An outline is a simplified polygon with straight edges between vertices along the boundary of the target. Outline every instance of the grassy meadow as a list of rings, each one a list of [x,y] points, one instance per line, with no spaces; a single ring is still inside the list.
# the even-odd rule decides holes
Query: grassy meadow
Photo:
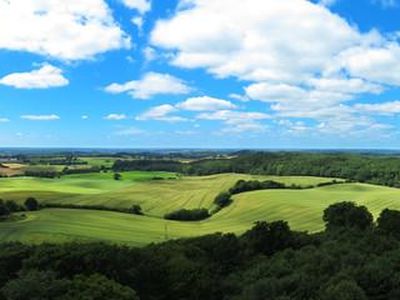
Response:
[[[166,213],[182,208],[211,208],[216,195],[222,191],[226,191],[235,184],[237,180],[242,179],[246,180],[255,179],[264,180],[268,179],[280,181],[288,184],[309,185],[330,181],[330,179],[311,177],[292,177],[256,176],[241,174],[221,174],[209,176],[198,176],[188,177],[166,172],[148,172],[137,171],[122,173],[122,180],[113,180],[113,173],[96,173],[69,175],[54,179],[36,178],[28,177],[4,178],[0,179],[0,198],[17,201],[21,203],[28,197],[32,196],[36,198],[42,203],[55,203],[89,205],[102,205],[114,208],[128,208],[135,204],[139,204],[146,215],[161,217]]]
[[[234,196],[232,204],[206,220],[197,222],[185,222],[169,221],[162,219],[163,214],[181,208],[196,208],[200,207],[211,208],[213,199],[219,192],[227,190],[239,179],[271,179],[289,184],[310,185],[332,180],[327,178],[309,177],[297,177],[257,176],[237,174],[222,174],[209,176],[187,177],[165,172],[122,172],[122,181],[113,180],[113,173],[101,173],[64,176],[59,179],[19,178],[0,178],[0,198],[21,201],[28,196],[33,196],[42,202],[52,202],[95,205],[106,205],[112,207],[128,207],[134,203],[141,205],[146,216],[139,216],[107,211],[68,209],[45,209],[40,211],[25,213],[27,217],[16,221],[5,221],[0,223],[0,241],[20,241],[36,243],[47,241],[61,242],[75,240],[91,241],[96,240],[130,244],[139,246],[167,239],[200,235],[215,232],[230,232],[241,233],[248,229],[256,220],[287,220],[293,229],[315,232],[323,229],[322,212],[330,204],[341,201],[353,201],[367,206],[375,217],[385,208],[400,209],[400,189],[357,183],[335,185],[303,190],[265,190],[242,193]]]

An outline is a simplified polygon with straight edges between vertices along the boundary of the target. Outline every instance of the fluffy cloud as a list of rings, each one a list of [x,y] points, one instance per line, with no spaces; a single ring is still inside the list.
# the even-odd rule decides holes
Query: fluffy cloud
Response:
[[[140,34],[142,33],[143,25],[144,21],[142,17],[133,17],[131,20],[132,24],[133,24],[137,27]]]
[[[158,55],[155,49],[151,47],[145,47],[147,48],[143,49],[143,55],[147,63],[148,62],[152,61],[158,58]]]
[[[317,78],[322,74],[337,76],[346,71],[353,77],[386,84],[400,85],[399,75],[400,63],[400,48],[397,41],[385,37],[376,31],[362,33],[356,28],[348,24],[346,20],[331,12],[325,7],[308,1],[298,0],[277,1],[273,0],[249,0],[244,2],[239,0],[190,0],[184,9],[179,10],[173,18],[159,21],[153,31],[151,40],[154,45],[171,51],[173,64],[187,68],[204,68],[218,77],[234,76],[249,81],[280,83],[300,85],[311,79]],[[207,19],[207,27],[203,24]]]
[[[203,97],[195,97],[189,98],[185,101],[176,105],[177,108],[190,111],[213,111],[218,110],[235,109],[236,105],[226,100],[214,98],[206,96],[201,96]]]
[[[7,118],[0,117],[0,123],[6,123],[11,121]]]
[[[175,105],[167,104],[157,106],[150,109],[137,117],[136,119],[141,121],[148,120],[154,120],[170,122],[175,122],[188,121],[187,118],[176,115],[179,111],[202,112],[207,112],[209,113],[204,113],[197,116],[198,119],[211,120],[221,120],[227,123],[235,120],[239,121],[239,119],[244,120],[243,117],[256,118],[258,117],[255,115],[232,111],[229,109],[235,109],[236,105],[226,100],[205,96],[195,97],[186,99],[186,100]],[[264,116],[264,114],[260,114],[260,116]]]
[[[123,120],[127,119],[127,116],[124,114],[110,114],[104,117],[105,121],[106,120],[116,121]]]
[[[400,86],[400,47],[398,43],[390,42],[381,47],[363,47],[363,46],[351,48],[340,54],[338,58],[334,63],[341,68],[347,70],[351,75],[363,78],[368,80],[385,84]]]
[[[268,119],[271,117],[267,114],[258,112],[245,112],[226,110],[221,110],[216,112],[208,113],[202,113],[197,116],[198,119],[209,120],[220,120],[225,121],[230,124],[237,123],[252,121],[257,120],[263,120]]]
[[[338,15],[331,12],[327,7],[336,1],[322,0],[317,3],[301,0],[276,1],[272,0],[219,0],[182,0],[174,17],[158,21],[151,35],[151,44],[166,51],[171,59],[171,64],[185,68],[202,68],[218,78],[232,77],[249,82],[243,95],[232,94],[231,98],[244,101],[257,100],[268,103],[274,117],[300,118],[311,119],[311,123],[293,120],[292,131],[304,132],[313,125],[320,132],[347,132],[352,129],[356,132],[371,130],[382,130],[389,128],[371,119],[373,112],[381,114],[394,104],[382,107],[372,106],[355,106],[349,103],[357,100],[366,95],[372,97],[396,86],[400,86],[400,51],[399,38],[394,35],[384,35],[376,30],[361,32]],[[199,116],[209,118],[216,116],[208,114]]]
[[[61,118],[57,115],[55,114],[51,114],[49,115],[23,115],[22,114],[21,119],[23,119],[31,121],[53,121],[58,120]]]
[[[149,0],[122,0],[123,4],[127,6],[128,8],[137,10],[142,14],[146,13],[147,12],[151,9],[151,1]]]
[[[65,60],[79,60],[91,58],[97,54],[116,49],[129,48],[131,43],[130,39],[113,20],[112,13],[104,0],[70,0],[66,1],[54,0],[14,0],[10,1],[0,1],[0,49],[29,52]]]
[[[310,78],[321,71],[332,58],[343,50],[355,45],[362,39],[361,35],[344,20],[330,12],[325,7],[302,0],[281,1],[269,0],[250,0],[246,1],[236,0],[192,0],[189,8],[180,11],[171,19],[159,21],[151,36],[152,43],[157,46],[176,51],[173,61],[174,65],[190,68],[202,67],[219,77],[235,76],[243,79],[257,81],[299,81]],[[207,20],[206,27],[203,20]]]
[[[137,117],[136,119],[142,121],[149,120],[153,120],[171,122],[176,122],[187,121],[187,119],[179,116],[171,115],[174,113],[178,111],[175,107],[169,104],[165,104],[163,105],[157,106],[150,109]]]
[[[272,109],[279,111],[293,111],[298,114],[300,114],[305,111],[310,112],[314,112],[318,109],[325,109],[334,106],[340,105],[342,102],[351,100],[355,98],[359,95],[368,93],[377,94],[381,93],[383,89],[380,85],[374,84],[361,79],[351,78],[352,79],[334,78],[320,78],[308,80],[302,87],[298,86],[281,83],[282,84],[275,84],[264,82],[252,84],[245,88],[246,96],[250,99],[272,103]]]
[[[168,74],[163,74],[151,72],[146,74],[142,79],[138,80],[131,81],[121,84],[113,83],[106,87],[105,90],[110,93],[116,94],[123,93],[127,93],[134,98],[139,99],[148,99],[156,95],[165,94],[176,95],[189,93],[192,89],[182,80]]]
[[[249,112],[226,110],[221,110],[219,111],[203,113],[197,115],[197,119],[202,120],[206,120],[221,121],[225,124],[225,128],[222,129],[222,133],[230,133],[255,132],[261,132],[266,130],[266,126],[258,121],[269,119],[272,117],[268,114],[257,112]]]
[[[393,102],[388,102],[372,104],[356,104],[354,107],[355,110],[360,113],[365,112],[365,113],[376,114],[389,115],[400,114],[400,101],[391,101]]]
[[[172,51],[172,64],[187,68],[204,68],[218,77],[234,76],[244,80],[274,82],[299,85],[322,74],[332,73],[332,67],[340,66],[335,72],[341,74],[343,70],[348,72],[351,76],[381,83],[399,85],[400,49],[398,42],[385,37],[376,31],[362,33],[356,28],[348,24],[346,20],[331,12],[325,7],[308,1],[298,0],[277,1],[273,0],[249,0],[244,2],[239,0],[190,0],[191,5],[178,11],[172,19],[158,21],[150,41],[155,45]],[[203,24],[207,19],[207,27]]]
[[[0,79],[0,84],[11,86],[16,88],[27,89],[43,89],[55,87],[60,87],[68,85],[69,81],[62,75],[63,71],[60,69],[51,65],[46,64],[39,69],[31,71],[32,72],[14,73],[10,74]]]

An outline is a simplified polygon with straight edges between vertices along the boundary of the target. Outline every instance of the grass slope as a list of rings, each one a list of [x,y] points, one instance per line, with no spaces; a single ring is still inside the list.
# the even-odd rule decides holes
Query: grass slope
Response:
[[[367,206],[375,217],[385,208],[400,209],[400,190],[396,189],[364,184],[343,184],[307,190],[268,190],[251,192],[235,195],[233,204],[207,220],[199,222],[176,222],[145,216],[134,216],[111,212],[58,209],[50,209],[26,214],[27,218],[21,221],[0,223],[0,241],[6,241],[17,240],[27,242],[40,242],[47,241],[60,242],[78,239],[83,240],[100,240],[137,245],[144,245],[151,242],[158,242],[170,238],[186,237],[216,232],[232,232],[241,233],[250,227],[257,220],[278,220],[282,219],[288,221],[292,228],[298,230],[317,231],[323,229],[322,212],[329,204],[340,201],[353,201]]]
[[[237,174],[223,174],[200,177],[180,177],[176,179],[167,179],[176,177],[175,173],[159,172],[127,172],[122,174],[122,181],[113,180],[113,173],[95,173],[64,176],[59,179],[25,178],[6,178],[0,179],[0,198],[14,200],[21,203],[29,196],[35,197],[42,203],[50,202],[55,203],[90,205],[101,205],[120,208],[127,208],[135,204],[140,204],[146,214],[159,217],[174,210],[182,208],[211,208],[213,200],[218,193],[229,189],[238,179],[258,179],[262,180],[269,179],[281,181],[288,184],[295,183],[301,185],[310,185],[331,180],[326,178],[306,177],[290,177],[256,176]],[[155,177],[161,177],[167,180],[151,180]]]

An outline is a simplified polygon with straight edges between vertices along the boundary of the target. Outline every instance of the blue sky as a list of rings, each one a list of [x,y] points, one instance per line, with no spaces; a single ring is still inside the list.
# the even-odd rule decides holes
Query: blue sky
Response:
[[[400,80],[400,1],[392,0],[334,1],[278,0],[152,0],[0,0],[0,146],[17,146],[166,148],[399,148]]]

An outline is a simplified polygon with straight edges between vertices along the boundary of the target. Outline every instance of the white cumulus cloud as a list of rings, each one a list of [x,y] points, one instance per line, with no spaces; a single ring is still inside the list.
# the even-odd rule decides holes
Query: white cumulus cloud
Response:
[[[202,113],[198,114],[196,118],[200,120],[222,121],[225,125],[221,132],[224,133],[233,133],[256,132],[262,132],[266,130],[267,126],[259,121],[265,120],[271,118],[271,116],[267,114],[259,112],[246,112],[242,111],[222,110],[218,110],[220,111]]]
[[[203,97],[195,97],[189,98],[183,102],[177,104],[176,107],[183,110],[194,111],[213,111],[218,110],[235,109],[237,105],[235,105],[229,101],[221,99],[205,96],[201,96]]]
[[[31,121],[53,121],[58,120],[61,118],[57,115],[55,114],[51,114],[49,115],[23,115],[22,114],[21,119],[23,119]]]
[[[354,109],[358,112],[363,112],[373,114],[392,115],[396,114],[400,114],[400,101],[395,101],[379,103],[359,104],[354,105]]]
[[[178,122],[187,121],[187,119],[179,116],[173,115],[174,112],[175,114],[178,110],[173,106],[169,104],[166,104],[162,105],[151,108],[147,111],[137,117],[136,119],[142,121],[149,120],[153,120],[171,122]]]
[[[236,76],[241,79],[256,81],[268,80],[277,81],[300,81],[312,77],[323,70],[329,61],[343,50],[359,43],[362,39],[361,35],[343,19],[332,13],[324,7],[304,0],[287,0],[283,1],[269,0],[193,0],[189,8],[178,11],[173,18],[159,21],[152,33],[151,40],[154,45],[170,50],[176,53],[173,57],[172,63],[178,66],[189,68],[201,67],[220,77]]]
[[[182,80],[169,74],[165,74],[150,72],[143,76],[140,80],[135,80],[120,84],[116,83],[112,83],[105,88],[105,91],[113,94],[126,93],[132,97],[138,99],[148,99],[156,95],[176,95],[185,94],[189,93],[192,89]]]
[[[384,107],[358,106],[359,112],[349,102],[358,100],[367,95],[372,101],[374,96],[400,86],[400,53],[399,34],[382,33],[375,29],[364,33],[345,19],[329,10],[329,6],[335,4],[333,0],[310,1],[300,0],[217,0],[181,0],[174,16],[158,21],[151,35],[151,45],[165,52],[164,56],[169,58],[172,65],[188,69],[201,68],[217,78],[233,77],[248,83],[243,94],[231,94],[231,98],[245,101],[254,100],[266,102],[275,117],[311,119],[303,125],[293,121],[295,132],[303,132],[317,124],[316,132],[342,132],[346,134],[352,129],[356,132],[389,128],[372,119],[373,111],[379,114],[390,105]],[[230,113],[219,113],[215,115],[200,115],[201,118],[217,118]],[[391,6],[395,1],[382,1]],[[366,115],[360,115],[361,110]]]
[[[142,14],[146,13],[146,12],[150,11],[151,7],[151,1],[149,0],[122,0],[123,4],[127,6],[128,8],[137,10]]]
[[[104,0],[70,0],[66,1],[56,0],[2,0],[0,4],[0,49],[19,51],[24,51],[47,56],[63,60],[76,60],[89,59],[100,53],[122,48],[129,48],[131,44],[130,38],[122,30],[114,20],[110,9]]]
[[[123,120],[127,119],[127,116],[124,114],[110,114],[104,117],[105,121],[106,120],[116,121]]]
[[[60,87],[68,85],[70,81],[63,76],[63,72],[60,68],[47,64],[38,69],[28,72],[14,73],[7,75],[0,79],[0,84],[22,89],[43,89],[55,87]]]

